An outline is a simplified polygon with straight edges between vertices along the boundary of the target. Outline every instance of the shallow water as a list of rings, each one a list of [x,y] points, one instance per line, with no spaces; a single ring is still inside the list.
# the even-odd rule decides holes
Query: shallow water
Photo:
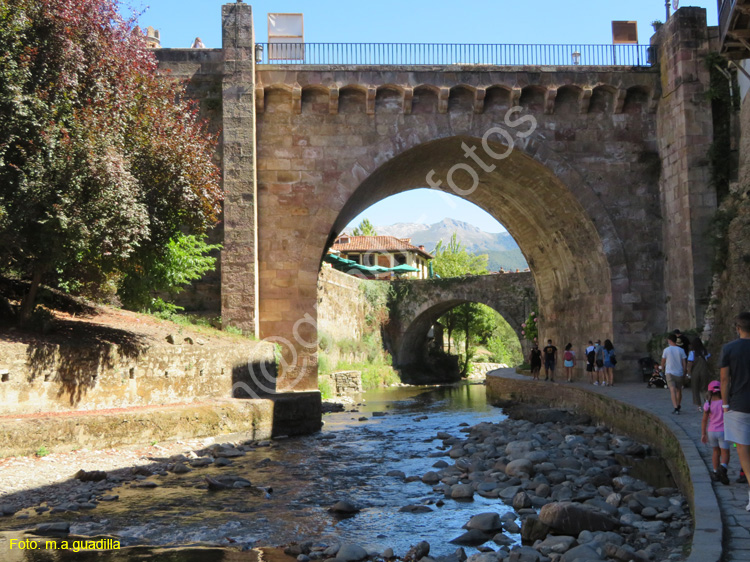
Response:
[[[420,481],[405,483],[384,473],[399,469],[408,475],[422,476],[439,458],[442,442],[435,437],[439,430],[459,436],[460,424],[473,425],[482,421],[499,421],[505,418],[500,410],[487,405],[484,385],[464,384],[455,387],[431,388],[394,388],[363,394],[359,411],[325,415],[325,428],[317,435],[279,441],[277,447],[259,448],[233,460],[233,466],[221,468],[199,468],[188,474],[149,477],[160,485],[152,489],[121,487],[109,492],[120,496],[119,502],[101,502],[93,512],[31,517],[26,524],[58,520],[71,520],[71,533],[89,535],[104,534],[117,536],[125,544],[175,545],[202,542],[227,545],[231,542],[249,546],[274,545],[306,540],[324,543],[351,542],[380,550],[391,546],[397,554],[404,555],[410,546],[426,539],[432,546],[431,557],[449,553],[457,548],[448,542],[463,532],[462,526],[475,514],[490,511],[501,514],[513,510],[500,501],[476,496],[473,502],[459,502],[445,498],[445,505],[430,513],[412,514],[397,511],[405,505],[441,500],[444,496]],[[201,484],[204,476],[218,476],[226,474],[245,477],[257,486],[272,487],[272,493],[265,495],[241,489],[213,492],[194,487]],[[362,508],[353,518],[339,519],[328,512],[329,506],[343,498]],[[375,411],[388,413],[382,417],[372,417]],[[357,421],[363,415],[369,420]]]

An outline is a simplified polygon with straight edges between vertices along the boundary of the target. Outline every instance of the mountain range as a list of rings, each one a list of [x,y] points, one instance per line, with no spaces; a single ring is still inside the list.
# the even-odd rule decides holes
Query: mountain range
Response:
[[[394,236],[398,238],[410,238],[413,245],[424,245],[428,252],[432,252],[440,239],[446,245],[455,232],[460,243],[469,251],[476,254],[487,254],[489,258],[489,268],[492,272],[502,268],[507,270],[524,269],[528,267],[525,259],[514,239],[507,232],[499,233],[492,233],[486,232],[468,223],[445,217],[442,221],[431,225],[415,223],[400,223],[384,226],[374,226],[378,235]]]

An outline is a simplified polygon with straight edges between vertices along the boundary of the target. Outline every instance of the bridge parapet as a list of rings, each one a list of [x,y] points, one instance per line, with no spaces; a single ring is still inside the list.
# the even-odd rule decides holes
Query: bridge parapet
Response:
[[[421,66],[265,65],[256,67],[256,107],[259,112],[264,111],[266,94],[281,90],[291,94],[292,111],[298,114],[304,112],[321,112],[320,103],[311,101],[315,93],[327,96],[327,113],[339,113],[339,97],[345,90],[362,94],[367,114],[374,114],[380,110],[392,113],[396,109],[399,113],[466,111],[482,113],[488,108],[522,106],[536,113],[553,114],[557,112],[594,113],[623,113],[628,106],[641,103],[649,113],[655,112],[661,93],[659,71],[652,68],[623,67],[553,66],[477,66],[473,65]]]

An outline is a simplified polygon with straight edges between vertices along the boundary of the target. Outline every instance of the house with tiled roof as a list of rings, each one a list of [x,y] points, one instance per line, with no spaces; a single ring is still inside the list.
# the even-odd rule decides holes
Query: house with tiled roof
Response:
[[[378,266],[389,269],[399,268],[399,266],[409,266],[401,269],[413,268],[417,271],[403,272],[402,276],[420,279],[426,279],[430,277],[429,262],[434,256],[427,252],[424,246],[413,246],[409,238],[402,239],[391,236],[353,236],[343,233],[336,240],[330,250],[341,258],[350,260],[360,265],[369,267]],[[380,279],[390,279],[399,272],[395,272],[385,272],[375,276]]]

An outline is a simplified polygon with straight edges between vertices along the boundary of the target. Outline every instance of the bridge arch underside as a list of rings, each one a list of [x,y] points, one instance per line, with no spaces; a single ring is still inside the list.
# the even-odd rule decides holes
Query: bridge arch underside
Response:
[[[504,314],[489,302],[461,299],[451,299],[433,305],[422,312],[408,325],[400,335],[394,353],[394,367],[401,371],[402,381],[413,384],[451,382],[455,381],[454,373],[446,369],[441,369],[433,367],[428,356],[428,336],[429,330],[437,321],[440,317],[461,304],[472,302],[484,304],[497,311],[509,324],[520,340],[521,336],[520,326],[512,316]],[[445,380],[440,379],[441,374]]]
[[[611,261],[623,259],[616,244],[609,244],[612,256],[605,254],[606,247],[591,217],[563,182],[547,167],[517,148],[506,159],[496,160],[483,153],[482,139],[458,136],[427,142],[408,150],[389,160],[365,179],[345,204],[330,233],[329,242],[358,214],[381,199],[400,192],[425,186],[428,173],[434,179],[442,179],[442,188],[447,187],[449,174],[456,189],[448,188],[445,192],[458,194],[482,208],[503,224],[514,238],[525,256],[533,275],[541,320],[540,337],[562,343],[563,339],[580,344],[597,335],[612,337],[613,326]],[[450,169],[457,163],[471,163],[464,155],[466,146],[475,147],[487,165],[496,165],[495,169],[486,172],[480,164],[472,166],[477,180],[468,172]],[[489,149],[496,154],[504,154],[508,147],[489,140]]]

